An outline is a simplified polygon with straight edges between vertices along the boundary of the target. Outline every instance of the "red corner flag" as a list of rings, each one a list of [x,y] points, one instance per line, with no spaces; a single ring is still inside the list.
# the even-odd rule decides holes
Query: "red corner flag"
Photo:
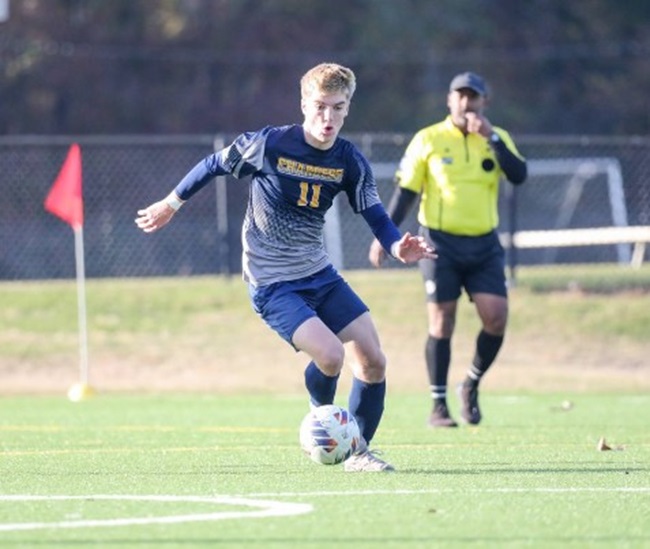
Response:
[[[83,224],[82,172],[80,145],[74,143],[70,148],[65,161],[44,203],[45,209],[71,225],[73,229],[81,228]]]

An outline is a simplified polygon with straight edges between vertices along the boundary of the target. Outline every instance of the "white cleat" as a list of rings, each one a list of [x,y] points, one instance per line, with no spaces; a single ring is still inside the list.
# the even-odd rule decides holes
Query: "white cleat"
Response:
[[[377,455],[366,448],[365,450],[359,453],[353,455],[344,462],[344,470],[347,472],[391,472],[396,470],[392,465],[381,459]]]

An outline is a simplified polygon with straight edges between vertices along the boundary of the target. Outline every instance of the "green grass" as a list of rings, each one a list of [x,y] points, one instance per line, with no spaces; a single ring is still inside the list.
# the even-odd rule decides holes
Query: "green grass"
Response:
[[[647,426],[648,394],[583,394],[489,393],[481,397],[485,419],[481,426],[435,431],[423,426],[428,402],[426,395],[389,394],[385,416],[374,443],[399,470],[394,474],[350,474],[337,467],[317,466],[300,453],[297,428],[306,409],[304,395],[102,395],[74,405],[59,397],[4,397],[0,403],[0,547],[230,547],[326,548],[347,546],[363,548],[468,547],[648,547],[650,543],[650,443]],[[218,499],[234,496],[251,500],[311,506],[304,515],[254,517],[248,502]],[[60,523],[125,519],[144,518],[144,524],[66,528]],[[189,515],[234,513],[240,517],[184,522]],[[8,524],[51,523],[46,529],[8,530]],[[620,450],[601,452],[596,447],[600,436]],[[151,523],[157,517],[175,516],[179,522]],[[41,501],[17,496],[52,496]],[[159,496],[153,500],[126,497]]]
[[[187,326],[187,322],[202,314],[209,314],[212,322],[257,320],[250,307],[245,285],[237,275],[231,278],[217,277],[122,279],[91,279],[86,282],[86,296],[89,327],[106,334],[142,333],[160,333],[161,327],[169,331],[180,330]],[[555,294],[579,296],[585,305],[576,315],[574,302],[563,308],[557,305],[557,319],[575,325],[592,303],[616,304],[638,315],[650,299],[650,264],[638,270],[610,265],[530,267],[517,269],[517,285],[510,292],[529,300]],[[75,280],[61,281],[0,282],[0,298],[2,302],[0,313],[0,328],[42,335],[49,335],[64,332],[77,333],[77,297]],[[424,315],[402,316],[404,309],[417,302],[423,310],[423,290],[417,268],[403,270],[353,271],[344,273],[352,285],[384,317],[400,316],[400,321],[419,324]],[[623,315],[624,331],[634,332],[638,318]],[[620,309],[613,309],[611,316],[620,316]],[[609,299],[614,293],[617,300]]]
[[[100,394],[77,405],[65,400],[65,390],[78,379],[78,334],[75,281],[0,283],[0,514],[0,547],[177,547],[380,548],[441,547],[650,547],[650,439],[648,434],[650,327],[650,271],[606,266],[520,269],[510,299],[511,316],[505,345],[483,384],[481,401],[485,419],[481,426],[434,432],[424,426],[430,404],[422,361],[426,324],[422,286],[416,269],[346,273],[346,277],[370,307],[389,361],[389,390],[385,417],[374,443],[399,470],[396,474],[345,474],[340,467],[316,466],[299,452],[297,430],[307,406],[301,376],[305,361],[262,324],[251,309],[241,280],[216,277],[87,281],[87,297],[91,384]],[[470,361],[478,324],[473,306],[463,297],[455,333],[450,385],[459,379]],[[619,450],[600,452],[595,448],[601,436]],[[288,504],[287,516],[253,516],[253,512],[283,511]],[[349,374],[342,375],[340,397],[345,396]],[[114,521],[85,527],[80,521]],[[256,509],[249,500],[263,500]]]
[[[187,389],[216,391],[241,390],[269,391],[286,390],[290,379],[294,389],[301,389],[296,368],[304,368],[304,356],[295,353],[257,318],[249,303],[245,284],[237,277],[183,277],[161,279],[89,279],[86,286],[89,354],[92,378],[99,390],[168,390]],[[509,327],[497,367],[486,382],[499,389],[634,390],[650,386],[648,372],[650,309],[650,265],[638,270],[613,266],[567,266],[518,269],[517,286],[511,290]],[[0,283],[0,376],[3,380],[1,392],[63,393],[78,375],[79,351],[76,290],[74,281],[32,281]],[[424,386],[423,347],[427,332],[423,288],[417,268],[395,270],[347,272],[345,277],[369,305],[389,361],[391,383],[400,389],[414,391]],[[479,324],[473,306],[465,297],[461,298],[453,343],[453,376],[460,375],[470,360]],[[275,364],[273,373],[260,380],[260,364]]]
[[[596,293],[619,293],[623,291],[637,291],[648,292],[650,288],[650,266],[644,265],[639,270],[626,266],[607,264],[593,264],[591,265],[567,265],[532,267],[525,267],[516,270],[515,275],[516,282],[520,285],[536,292],[561,291],[582,291]]]

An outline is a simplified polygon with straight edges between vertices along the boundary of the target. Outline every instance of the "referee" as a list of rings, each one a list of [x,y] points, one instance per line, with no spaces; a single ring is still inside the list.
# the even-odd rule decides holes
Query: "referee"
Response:
[[[484,79],[475,73],[465,72],[452,78],[447,99],[449,114],[445,120],[422,129],[414,136],[406,150],[396,174],[397,185],[388,207],[389,216],[398,225],[403,221],[412,205],[419,200],[418,220],[421,234],[437,252],[437,259],[424,259],[419,262],[427,298],[428,332],[425,354],[433,406],[428,422],[431,427],[457,427],[447,406],[447,387],[451,356],[451,339],[454,331],[458,301],[463,287],[475,306],[482,325],[476,340],[474,358],[458,391],[461,406],[460,415],[464,422],[476,425],[482,420],[478,399],[479,382],[494,361],[503,342],[507,322],[508,306],[505,273],[505,254],[497,236],[498,216],[498,186],[502,176],[515,185],[523,183],[527,175],[526,161],[518,151],[508,132],[491,124],[484,114],[488,98],[488,90]],[[376,239],[370,247],[369,260],[378,268],[387,255]]]

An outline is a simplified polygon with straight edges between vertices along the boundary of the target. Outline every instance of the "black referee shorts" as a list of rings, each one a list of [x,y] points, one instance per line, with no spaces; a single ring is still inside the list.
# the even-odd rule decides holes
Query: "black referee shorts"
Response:
[[[428,302],[439,302],[454,301],[459,298],[463,288],[470,296],[475,293],[485,293],[507,297],[507,291],[505,273],[505,252],[499,241],[497,232],[493,231],[487,234],[478,236],[461,236],[421,227],[419,233],[436,249],[437,259],[421,259],[419,265],[424,281]]]

